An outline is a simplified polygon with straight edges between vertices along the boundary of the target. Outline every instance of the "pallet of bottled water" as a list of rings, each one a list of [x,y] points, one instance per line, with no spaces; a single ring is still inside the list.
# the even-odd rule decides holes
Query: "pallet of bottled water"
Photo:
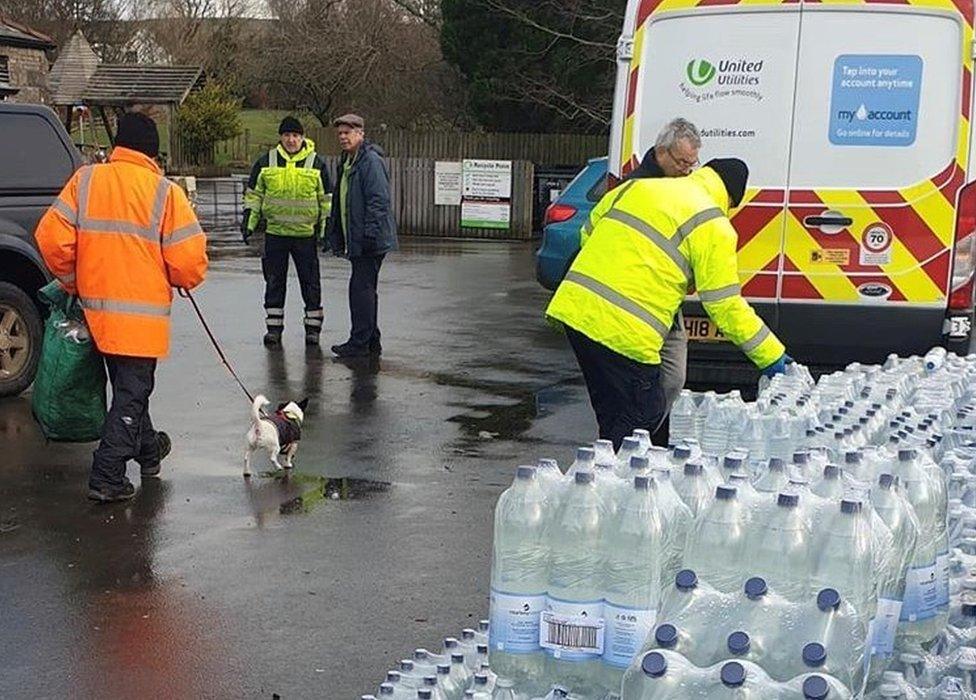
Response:
[[[683,393],[671,411],[672,448],[654,448],[646,431],[637,431],[616,450],[604,440],[579,449],[565,473],[553,459],[522,467],[496,505],[491,580],[490,622],[446,642],[440,655],[420,650],[387,677],[378,697],[495,700],[661,700],[702,698],[976,700],[976,356],[960,358],[937,348],[923,358],[889,358],[883,366],[852,366],[814,381],[805,368],[793,364],[787,373],[761,385],[756,402],[744,402],[737,391],[726,395]]]

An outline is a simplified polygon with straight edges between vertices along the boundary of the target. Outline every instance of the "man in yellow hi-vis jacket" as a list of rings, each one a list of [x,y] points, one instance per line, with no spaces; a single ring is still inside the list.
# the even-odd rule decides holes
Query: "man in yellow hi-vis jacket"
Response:
[[[737,235],[728,218],[729,210],[739,205],[745,192],[749,169],[738,159],[713,160],[686,178],[632,180],[607,194],[594,209],[582,232],[582,248],[547,309],[547,317],[563,324],[585,379],[602,438],[612,440],[616,448],[637,427],[654,431],[666,407],[660,383],[660,350],[673,320],[690,288],[695,288],[708,314],[726,337],[733,341],[768,376],[782,372],[789,361],[785,348],[742,297],[737,269]]]

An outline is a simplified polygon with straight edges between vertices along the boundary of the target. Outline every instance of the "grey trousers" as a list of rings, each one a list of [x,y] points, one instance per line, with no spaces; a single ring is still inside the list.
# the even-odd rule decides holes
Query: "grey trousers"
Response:
[[[682,314],[680,310],[676,314],[674,324],[665,339],[661,350],[660,381],[665,399],[665,411],[662,423],[669,413],[672,405],[684,387],[686,381],[687,371],[688,338],[684,327]]]

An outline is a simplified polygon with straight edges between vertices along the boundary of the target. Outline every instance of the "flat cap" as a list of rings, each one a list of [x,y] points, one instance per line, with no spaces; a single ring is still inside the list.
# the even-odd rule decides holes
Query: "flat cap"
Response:
[[[333,120],[333,126],[336,127],[343,125],[359,129],[363,129],[365,125],[364,119],[358,115],[350,113],[339,117]]]

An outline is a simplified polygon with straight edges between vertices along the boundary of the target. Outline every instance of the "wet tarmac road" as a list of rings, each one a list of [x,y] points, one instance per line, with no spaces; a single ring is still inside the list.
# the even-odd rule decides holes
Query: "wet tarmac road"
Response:
[[[595,428],[570,351],[540,317],[547,295],[534,281],[530,247],[517,244],[412,241],[388,261],[381,276],[381,313],[385,353],[380,361],[332,362],[327,348],[348,333],[347,263],[330,259],[323,268],[327,320],[323,351],[307,352],[302,343],[300,298],[292,279],[284,351],[268,352],[262,346],[261,282],[258,260],[223,246],[198,300],[248,385],[275,400],[311,397],[295,478],[241,479],[241,461],[248,402],[220,365],[185,302],[177,302],[174,314],[174,356],[160,367],[152,411],[157,424],[175,439],[161,482],[146,482],[132,503],[97,507],[83,498],[91,446],[46,446],[32,422],[27,399],[0,401],[0,629],[0,697],[209,697],[356,698],[375,689],[387,669],[417,646],[437,647],[441,639],[486,616],[492,507],[516,465],[549,455],[568,460],[577,441],[592,439]]]

